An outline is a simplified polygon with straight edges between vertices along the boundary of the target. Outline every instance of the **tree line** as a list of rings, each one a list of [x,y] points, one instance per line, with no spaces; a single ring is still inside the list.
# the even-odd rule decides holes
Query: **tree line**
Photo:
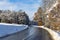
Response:
[[[20,10],[16,12],[16,11],[4,10],[0,10],[0,22],[3,23],[9,23],[22,24],[29,25],[29,21],[30,21],[28,16],[24,11]]]
[[[35,20],[38,24],[40,26],[44,25],[44,26],[49,28],[53,30],[59,30],[60,32],[60,1],[58,1],[58,3],[55,7],[54,5],[54,8],[52,4],[51,7],[53,7],[52,9],[45,9],[45,12],[44,9],[45,8],[39,7],[38,9],[34,16],[34,22]],[[47,6],[46,8],[48,8]],[[48,10],[49,10],[50,10],[49,12]]]

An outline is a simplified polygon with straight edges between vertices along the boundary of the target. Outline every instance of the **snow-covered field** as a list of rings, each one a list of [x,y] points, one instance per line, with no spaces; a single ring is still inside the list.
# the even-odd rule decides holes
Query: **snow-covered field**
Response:
[[[29,26],[25,25],[20,24],[22,25],[16,24],[12,24],[4,23],[0,23],[0,37],[2,37],[9,34],[15,33],[19,31],[21,31],[27,28]]]

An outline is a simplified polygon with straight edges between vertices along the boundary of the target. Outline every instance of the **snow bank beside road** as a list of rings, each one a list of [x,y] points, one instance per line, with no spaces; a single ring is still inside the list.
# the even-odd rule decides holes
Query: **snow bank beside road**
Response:
[[[22,31],[28,28],[28,27],[29,26],[25,25],[20,24],[22,25],[16,24],[12,24],[4,23],[0,23],[0,37],[2,37],[6,35],[12,34],[17,32]]]
[[[59,37],[60,34],[59,34],[56,32],[50,29],[43,26],[36,26],[42,28],[48,31],[54,40],[60,40],[60,35]]]
[[[20,24],[14,24],[4,23],[0,23],[0,25],[7,25],[18,26],[26,26],[28,25]]]

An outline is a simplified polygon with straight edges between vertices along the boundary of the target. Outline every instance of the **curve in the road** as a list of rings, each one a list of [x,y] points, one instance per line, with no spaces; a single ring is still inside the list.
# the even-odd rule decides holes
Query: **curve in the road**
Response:
[[[30,36],[23,40],[60,40],[57,34],[57,33],[50,29],[42,26],[37,26],[35,27],[31,27],[30,29],[31,33],[30,31]]]

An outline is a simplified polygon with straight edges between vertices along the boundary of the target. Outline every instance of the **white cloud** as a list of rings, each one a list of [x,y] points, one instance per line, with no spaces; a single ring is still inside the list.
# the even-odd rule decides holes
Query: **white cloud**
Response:
[[[37,3],[30,4],[26,4],[21,2],[17,3],[19,2],[15,3],[11,3],[7,1],[9,0],[2,0],[4,1],[0,1],[0,9],[6,10],[5,9],[13,10],[17,10],[21,9],[25,11],[26,11],[26,12],[29,16],[31,18],[33,17],[34,11],[35,13],[40,5],[40,0],[37,0]],[[33,2],[35,0],[29,0]]]
[[[11,3],[7,2],[7,0],[3,1],[0,1],[0,9],[5,10],[6,9],[10,10],[14,10],[17,6]]]

